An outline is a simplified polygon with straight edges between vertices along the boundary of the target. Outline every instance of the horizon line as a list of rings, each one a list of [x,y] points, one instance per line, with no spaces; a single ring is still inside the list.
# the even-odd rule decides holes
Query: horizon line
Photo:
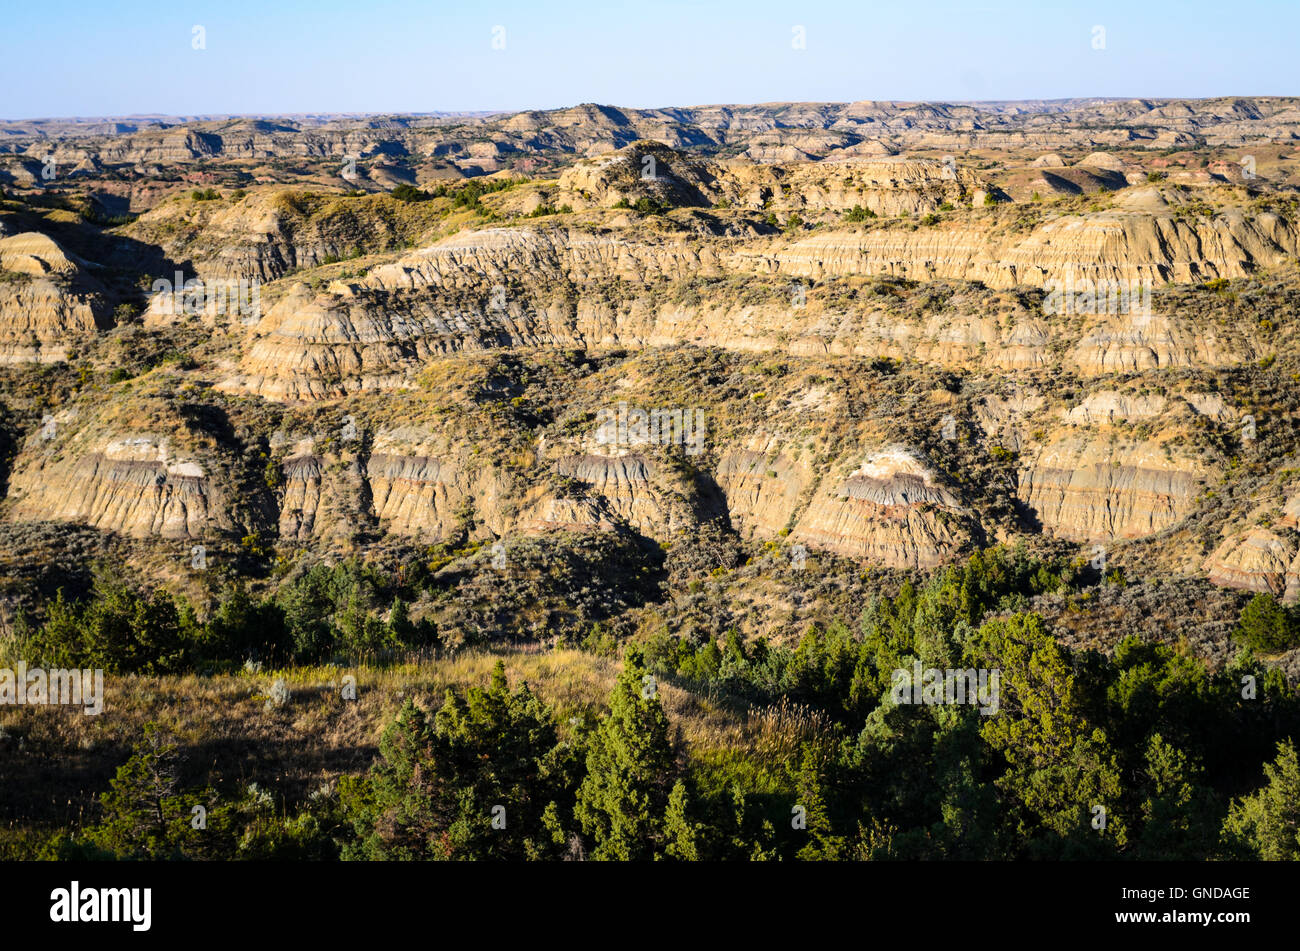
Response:
[[[496,109],[396,110],[356,111],[303,110],[282,112],[207,112],[190,114],[145,112],[95,115],[33,116],[0,119],[4,123],[35,122],[102,122],[114,120],[147,120],[178,119],[190,121],[213,121],[227,119],[292,118],[322,116],[353,117],[416,117],[463,116],[484,117],[539,112],[557,112],[587,106],[644,112],[652,112],[676,109],[737,108],[754,108],[779,105],[839,106],[867,103],[898,105],[951,105],[964,106],[1090,102],[1203,102],[1230,99],[1273,100],[1300,99],[1300,94],[1265,93],[1261,94],[1226,94],[1210,96],[1085,96],[1009,99],[858,99],[834,100],[769,100],[753,102],[719,102],[682,105],[632,106],[586,101],[559,106]]]

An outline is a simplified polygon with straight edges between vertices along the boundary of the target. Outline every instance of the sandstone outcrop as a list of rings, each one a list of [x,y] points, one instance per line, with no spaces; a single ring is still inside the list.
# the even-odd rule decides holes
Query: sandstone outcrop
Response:
[[[203,462],[184,452],[178,452],[167,438],[149,434],[122,434],[116,437],[85,442],[73,436],[71,446],[56,454],[44,448],[13,476],[10,497],[15,500],[14,516],[19,519],[48,519],[80,523],[137,537],[158,536],[181,539],[203,539],[210,528],[229,527],[225,509],[227,494],[210,476]]]
[[[1257,356],[1242,339],[1225,336],[1220,328],[1149,310],[1145,298],[1112,308],[1110,296],[1085,301],[1076,325],[1073,291],[1082,282],[1187,282],[1214,275],[1239,277],[1283,260],[1295,247],[1294,227],[1276,216],[1222,216],[1209,223],[1126,210],[1048,221],[1022,237],[998,237],[977,221],[909,230],[833,231],[771,242],[701,241],[682,235],[648,236],[558,228],[490,228],[457,235],[373,268],[360,280],[333,283],[319,293],[297,286],[266,311],[254,329],[237,376],[222,385],[276,399],[319,399],[399,386],[432,355],[503,346],[650,346],[690,343],[756,351],[782,349],[798,355],[847,354],[914,358],[946,366],[983,360],[1006,369],[1032,369],[1056,363],[1062,342],[1074,367],[1087,375],[1243,363]],[[1066,315],[1013,310],[1000,315],[939,312],[919,324],[861,307],[841,313],[800,312],[788,303],[733,305],[711,299],[695,305],[666,302],[629,289],[659,282],[742,277],[755,274],[801,281],[877,275],[980,281],[992,288],[1045,287],[1050,296],[1065,286]]]
[[[55,241],[43,234],[28,232],[0,238],[0,364],[57,362],[65,360],[78,343],[84,342],[108,322],[108,306],[104,288],[90,273],[87,264],[64,252]]]
[[[732,526],[749,537],[771,538],[786,529],[804,492],[813,481],[814,474],[807,464],[780,451],[778,439],[758,437],[749,442],[750,448],[731,449],[721,455],[715,475],[716,480],[724,495]]]
[[[1020,473],[1020,496],[1044,529],[1076,542],[1140,538],[1174,526],[1191,511],[1206,474],[1200,461],[1154,440],[1127,445],[1112,445],[1106,437],[1067,436],[1035,452]]]
[[[889,447],[871,455],[865,464],[841,481],[823,485],[791,534],[791,540],[888,567],[931,568],[952,559],[971,539],[961,506],[916,456],[902,447]]]
[[[1258,527],[1241,534],[1234,534],[1226,539],[1206,562],[1205,568],[1212,583],[1228,587],[1283,596],[1294,583],[1296,551],[1293,545],[1269,530]]]

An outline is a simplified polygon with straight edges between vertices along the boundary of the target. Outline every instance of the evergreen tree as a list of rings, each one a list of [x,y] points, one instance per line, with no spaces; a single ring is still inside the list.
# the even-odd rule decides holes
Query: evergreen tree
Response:
[[[648,675],[639,654],[629,654],[611,696],[611,709],[591,737],[587,758],[587,774],[578,793],[575,815],[585,833],[595,842],[591,855],[599,859],[630,860],[650,859],[663,848],[665,819],[672,780],[673,753],[669,740],[668,720],[654,691],[644,679]]]
[[[1234,803],[1224,824],[1222,835],[1225,849],[1232,857],[1259,859],[1270,861],[1300,861],[1300,763],[1294,743],[1289,740],[1278,744],[1278,754],[1274,761],[1263,766],[1267,782],[1262,788]]]
[[[689,811],[689,801],[685,784],[679,779],[674,785],[670,794],[664,826],[665,844],[663,855],[669,858],[685,861],[697,861],[701,858],[700,849],[701,828],[699,824],[692,821]]]
[[[1020,808],[1016,836],[1033,841],[1040,829],[1047,835],[1038,845],[1066,857],[1100,856],[1126,843],[1127,829],[1119,807],[1121,796],[1119,771],[1104,732],[1085,720],[1068,657],[1047,631],[1039,615],[1017,614],[1006,620],[989,621],[982,626],[972,646],[974,666],[1000,671],[999,713],[987,717],[981,731],[986,742],[1006,759],[1009,768],[997,784]],[[1104,819],[1104,829],[1093,824]]]
[[[1154,734],[1147,744],[1140,788],[1142,828],[1136,843],[1135,857],[1147,860],[1194,860],[1208,855],[1213,843],[1214,809],[1207,791],[1200,786],[1202,771],[1185,753],[1168,743],[1158,734]]]
[[[123,858],[161,859],[199,856],[213,847],[220,838],[224,821],[212,790],[185,793],[180,787],[179,756],[174,740],[153,723],[149,723],[129,758],[117,771],[108,791],[101,796],[102,819],[87,831],[87,838],[96,846]],[[195,805],[203,807],[205,829],[194,828]]]
[[[343,797],[362,841],[345,852],[345,857],[392,859],[443,859],[540,858],[559,854],[559,844],[544,818],[570,806],[575,779],[571,751],[558,741],[552,713],[524,684],[511,692],[502,662],[497,662],[488,688],[471,687],[463,697],[450,689],[432,721],[409,700],[381,738],[379,760],[367,781],[346,784]]]
[[[1259,593],[1242,610],[1234,636],[1257,653],[1272,654],[1288,650],[1300,643],[1300,626],[1293,611],[1280,604],[1269,593]]]
[[[823,768],[816,751],[812,747],[805,749],[796,784],[797,805],[803,808],[806,826],[805,830],[795,830],[795,835],[806,837],[806,843],[798,850],[797,857],[802,860],[837,860],[845,858],[847,853],[847,843],[843,836],[834,834],[830,813],[830,806],[827,801]]]

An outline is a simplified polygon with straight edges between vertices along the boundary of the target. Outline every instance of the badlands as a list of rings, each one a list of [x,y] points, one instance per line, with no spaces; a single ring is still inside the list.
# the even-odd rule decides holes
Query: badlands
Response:
[[[590,615],[638,625],[711,612],[745,632],[782,639],[822,609],[815,587],[891,588],[997,543],[1053,554],[1109,579],[1090,606],[1044,596],[1060,631],[1103,649],[1130,624],[1190,639],[1216,664],[1228,659],[1230,625],[1251,593],[1300,597],[1300,348],[1300,99],[1242,98],[995,103],[799,103],[636,110],[594,105],[516,114],[0,122],[0,616],[8,626],[61,589],[82,590],[105,560],[203,604],[236,579],[268,591],[309,561],[355,555],[453,573],[493,552],[529,551],[618,602]],[[700,445],[633,432],[616,444],[597,438],[597,420],[618,406],[701,415]],[[559,621],[478,618],[478,629],[540,638]]]

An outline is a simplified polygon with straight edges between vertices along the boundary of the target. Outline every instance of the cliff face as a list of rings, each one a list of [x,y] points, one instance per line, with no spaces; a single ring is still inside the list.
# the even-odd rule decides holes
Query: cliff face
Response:
[[[48,235],[28,232],[0,238],[0,310],[0,364],[59,362],[66,359],[70,349],[87,340],[107,321],[108,309],[103,287],[89,274],[86,264],[67,254]]]
[[[1267,592],[1279,597],[1286,595],[1294,599],[1297,569],[1294,546],[1279,536],[1263,528],[1256,528],[1226,539],[1206,563],[1209,579],[1215,584],[1257,592]]]
[[[1292,602],[1300,598],[1300,538],[1297,532],[1297,517],[1300,513],[1300,493],[1284,482],[1266,492],[1262,500],[1244,520],[1231,522],[1224,528],[1221,543],[1205,561],[1203,567],[1212,583],[1255,592],[1265,592]]]
[[[1013,171],[896,154],[900,138],[944,147],[964,136],[1052,140],[1051,128],[979,130],[891,105],[862,103],[857,110],[803,106],[784,116],[695,112],[699,130],[655,116],[670,145],[644,141],[647,124],[592,109],[509,118],[487,141],[436,144],[417,161],[503,162],[515,137],[582,148],[528,182],[505,174],[439,190],[398,161],[384,174],[428,188],[387,196],[272,186],[166,198],[133,223],[106,229],[5,207],[0,226],[0,362],[8,368],[4,423],[20,442],[0,520],[83,524],[132,539],[222,540],[336,552],[374,545],[399,550],[562,531],[631,534],[670,550],[706,530],[734,531],[749,546],[797,545],[888,568],[926,571],[993,541],[1024,539],[1081,552],[1096,544],[1239,589],[1298,595],[1297,496],[1269,498],[1266,512],[1247,511],[1294,462],[1297,213],[1290,191],[1209,175],[1198,185],[1163,182],[1133,152],[1017,157]],[[273,127],[145,134],[120,147],[146,161],[277,154],[292,139],[308,159],[373,142],[368,133],[323,128],[316,140]],[[700,444],[649,438],[611,441],[600,436],[599,415],[624,404],[638,410],[700,413]],[[165,283],[179,275],[210,290],[255,285],[257,307],[247,313],[208,295],[197,310],[174,310]],[[1044,203],[1023,196],[1048,171],[1089,193]],[[1247,122],[1227,111],[1188,136]],[[427,128],[392,131],[419,149]],[[730,143],[710,151],[697,136],[716,134]]]
[[[452,237],[374,268],[358,281],[337,281],[315,294],[297,286],[267,311],[252,333],[237,376],[222,385],[273,399],[317,399],[401,385],[432,355],[499,347],[640,347],[688,344],[808,356],[906,357],[957,369],[975,360],[1009,370],[1067,365],[1088,376],[1166,368],[1230,366],[1254,358],[1251,337],[1154,309],[1147,303],[1152,287],[1245,275],[1282,264],[1297,250],[1294,226],[1273,215],[1220,215],[1210,220],[1124,210],[1044,222],[1025,235],[1001,235],[988,223],[858,232],[834,231],[803,238],[706,239],[691,235],[635,236],[549,228],[491,228]],[[990,288],[1042,288],[1046,294],[1037,310],[1008,297],[997,309],[938,309],[906,318],[861,298],[849,306],[803,306],[810,284],[881,276],[978,282]],[[713,282],[716,288],[675,301],[655,290],[673,282]],[[751,302],[735,289],[757,276],[774,289],[766,298]],[[1140,301],[1091,288],[1139,287]]]
[[[783,453],[784,442],[767,436],[749,442],[749,447],[731,450],[721,455],[715,477],[725,497],[732,524],[740,531],[752,537],[771,538],[787,528],[804,493],[814,483],[815,475],[809,461]]]
[[[970,169],[951,162],[894,158],[847,156],[833,163],[756,163],[737,161],[722,163],[689,158],[655,143],[637,143],[616,153],[576,163],[558,178],[558,200],[576,207],[613,207],[646,199],[678,207],[715,205],[773,212],[846,211],[858,206],[876,215],[889,216],[935,212],[945,204],[981,202],[996,189]]]
[[[381,197],[362,201],[304,191],[272,189],[209,201],[195,201],[181,194],[152,208],[122,230],[124,235],[156,250],[167,260],[186,267],[186,276],[209,282],[272,282],[295,270],[314,267],[366,253],[399,248],[427,231],[437,218],[427,209]],[[164,277],[172,281],[172,273],[165,270]]]
[[[1173,216],[1172,210],[1155,208],[1141,211],[1117,210],[1047,221],[1025,234],[999,235],[978,224],[939,225],[914,231],[893,229],[854,235],[832,233],[800,239],[761,255],[753,266],[809,278],[863,274],[886,275],[920,280],[951,279],[978,281],[992,287],[1092,281],[1196,282],[1214,278],[1245,277],[1257,268],[1279,265],[1296,252],[1295,226],[1274,214],[1265,214],[1249,219],[1241,213],[1224,213],[1209,220]]]
[[[203,538],[210,528],[230,527],[224,512],[225,494],[212,480],[201,463],[174,451],[164,436],[133,435],[82,444],[73,455],[49,455],[49,449],[38,453],[13,478],[10,495],[15,500],[14,515],[20,519],[46,519],[82,523],[136,537]]]
[[[1149,442],[1118,448],[1072,437],[1044,448],[1021,474],[1021,495],[1042,526],[1072,540],[1084,541],[1138,538],[1159,532],[1179,522],[1190,510],[1198,489],[1207,475],[1196,460],[1171,456],[1160,444]]]
[[[916,457],[904,447],[888,447],[871,454],[865,463],[844,479],[822,489],[792,533],[794,539],[850,557],[892,567],[930,568],[948,561],[969,544],[970,533],[955,498]]]

